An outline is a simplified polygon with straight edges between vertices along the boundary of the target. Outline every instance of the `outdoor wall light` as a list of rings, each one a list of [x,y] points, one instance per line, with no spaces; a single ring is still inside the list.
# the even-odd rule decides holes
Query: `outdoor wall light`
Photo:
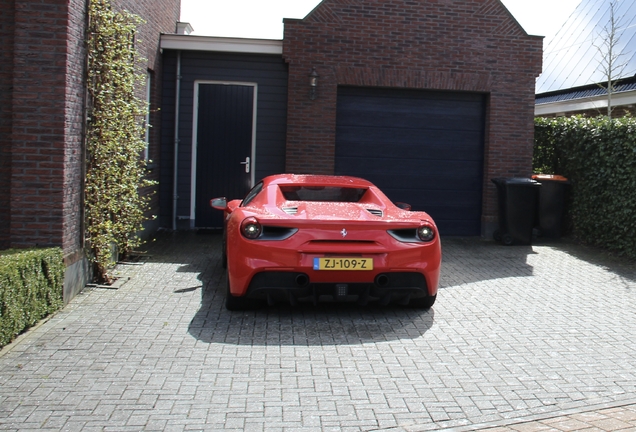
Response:
[[[315,101],[316,97],[316,92],[317,84],[319,76],[315,68],[311,68],[313,69],[309,75],[310,81],[309,80],[310,86],[310,99]]]

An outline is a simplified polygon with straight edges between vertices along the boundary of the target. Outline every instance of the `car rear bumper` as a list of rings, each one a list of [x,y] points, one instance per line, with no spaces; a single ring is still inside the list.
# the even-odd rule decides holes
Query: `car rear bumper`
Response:
[[[269,241],[267,247],[251,245],[253,247],[229,248],[228,259],[228,270],[233,294],[240,296],[245,294],[253,279],[257,274],[270,272],[293,273],[304,273],[308,278],[310,283],[373,283],[380,274],[407,273],[418,273],[424,275],[428,287],[435,295],[439,279],[440,265],[440,250],[439,243],[432,244],[425,247],[402,246],[404,249],[397,249],[380,253],[361,253],[358,249],[340,250],[336,253],[308,253],[290,248],[281,248]],[[313,259],[326,256],[339,257],[360,257],[373,259],[373,267],[371,271],[315,270]]]
[[[386,272],[377,274],[373,282],[359,283],[361,282],[348,283],[320,282],[314,283],[308,274],[301,272],[266,271],[255,274],[248,287],[245,297],[254,299],[266,301],[270,304],[281,302],[296,304],[300,302],[310,302],[315,304],[319,302],[356,302],[360,304],[375,302],[382,304],[395,303],[406,304],[412,299],[434,296],[436,292],[429,292],[425,276],[417,272]]]

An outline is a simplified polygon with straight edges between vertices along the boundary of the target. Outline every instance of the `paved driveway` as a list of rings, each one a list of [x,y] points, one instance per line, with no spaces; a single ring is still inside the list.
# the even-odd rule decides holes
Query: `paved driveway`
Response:
[[[587,249],[564,243],[509,248],[476,239],[445,239],[442,284],[436,305],[428,312],[399,307],[364,307],[333,305],[267,308],[258,311],[231,313],[223,308],[225,277],[220,264],[219,235],[163,234],[148,248],[150,256],[138,262],[118,264],[117,271],[127,282],[118,289],[89,288],[49,321],[33,330],[0,354],[0,430],[206,430],[373,431],[476,430],[500,425],[499,430],[530,430],[514,424],[532,420],[537,430],[560,419],[620,411],[627,422],[636,398],[636,266],[610,261]]]

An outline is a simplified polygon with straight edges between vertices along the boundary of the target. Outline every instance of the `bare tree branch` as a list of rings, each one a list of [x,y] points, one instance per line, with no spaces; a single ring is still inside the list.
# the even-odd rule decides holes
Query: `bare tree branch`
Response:
[[[623,59],[627,53],[620,51],[620,40],[623,29],[621,21],[621,17],[617,16],[617,1],[613,0],[609,2],[609,10],[610,16],[608,21],[599,34],[600,43],[594,45],[601,55],[598,70],[602,72],[605,78],[605,85],[598,84],[607,91],[607,116],[611,119],[613,110],[612,101],[612,96],[616,91],[615,86],[616,80],[620,78],[628,65],[628,61]]]

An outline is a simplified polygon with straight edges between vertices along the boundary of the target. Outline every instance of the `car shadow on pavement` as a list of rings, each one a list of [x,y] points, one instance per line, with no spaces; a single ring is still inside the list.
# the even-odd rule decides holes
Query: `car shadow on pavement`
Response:
[[[222,237],[219,232],[205,231],[171,232],[158,233],[155,241],[149,244],[148,252],[155,263],[168,264],[163,284],[175,295],[188,297],[200,290],[200,304],[188,327],[189,334],[201,342],[210,343],[263,346],[272,345],[302,345],[306,346],[333,345],[354,345],[403,339],[414,339],[422,337],[434,323],[435,309],[424,310],[398,305],[381,306],[370,304],[362,307],[349,303],[338,303],[302,304],[293,307],[282,304],[241,312],[230,312],[224,307],[226,280],[226,273],[221,264],[221,249]],[[196,275],[197,283],[192,283],[191,279]]]
[[[243,345],[266,346],[270,345],[285,346],[298,346],[355,345],[404,339],[414,339],[422,337],[434,324],[434,307],[428,310],[422,310],[396,305],[383,306],[372,305],[360,306],[350,303],[335,303],[301,304],[294,306],[283,304],[262,307],[252,310],[237,312],[230,312],[224,308],[225,280],[222,285],[204,282],[200,308],[192,320],[188,330],[191,335],[201,342]]]
[[[442,267],[440,285],[440,289],[466,284],[490,280],[507,278],[532,277],[534,272],[534,267],[528,263],[528,256],[536,254],[531,245],[506,246],[493,241],[486,241],[478,237],[443,237],[442,242]]]
[[[346,303],[302,304],[293,307],[286,305],[267,306],[256,310],[237,312],[227,311],[224,306],[226,279],[225,271],[221,265],[221,237],[219,233],[206,235],[201,232],[162,233],[151,248],[154,261],[176,263],[180,266],[177,272],[196,273],[202,287],[200,305],[188,328],[189,333],[198,340],[207,343],[226,343],[244,345],[322,345],[329,344],[340,345],[370,343],[395,340],[422,338],[434,323],[436,305],[426,311],[397,305],[379,306],[371,304],[363,307]],[[476,238],[443,238],[442,243],[443,255],[439,302],[443,300],[443,290],[450,287],[487,280],[512,277],[532,277],[534,268],[528,262],[528,256],[535,253],[531,246],[503,246],[497,243]],[[187,295],[193,291],[192,284],[174,289],[175,294]]]

